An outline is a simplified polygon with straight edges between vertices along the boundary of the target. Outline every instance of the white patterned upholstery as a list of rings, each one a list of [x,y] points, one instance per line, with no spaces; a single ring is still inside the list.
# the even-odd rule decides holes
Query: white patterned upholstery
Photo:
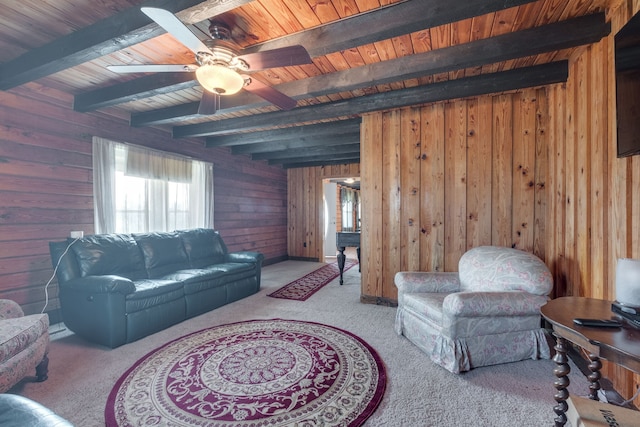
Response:
[[[435,362],[455,374],[477,367],[529,359],[550,358],[550,352],[544,330],[541,326],[540,307],[545,304],[552,287],[552,277],[546,265],[536,256],[524,251],[503,247],[483,246],[469,250],[459,259],[459,272],[398,272],[395,276],[395,283],[398,289],[398,307],[395,325],[396,332],[406,337],[428,355]]]
[[[42,381],[46,379],[48,361],[47,356],[49,341],[49,319],[47,314],[24,315],[22,308],[14,301],[0,298],[0,393],[7,391],[27,375],[37,375],[37,380]]]

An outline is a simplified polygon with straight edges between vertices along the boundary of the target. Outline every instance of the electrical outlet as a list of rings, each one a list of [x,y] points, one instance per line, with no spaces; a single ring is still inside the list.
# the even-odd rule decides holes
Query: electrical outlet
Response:
[[[71,231],[70,233],[70,237],[76,239],[84,238],[83,237],[83,231]]]

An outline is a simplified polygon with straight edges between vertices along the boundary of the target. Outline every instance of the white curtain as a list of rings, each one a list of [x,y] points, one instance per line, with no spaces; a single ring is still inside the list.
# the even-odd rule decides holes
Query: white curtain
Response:
[[[168,154],[138,146],[130,145],[126,145],[126,158],[125,175],[156,180],[189,183],[192,181],[192,167],[193,161],[187,158]]]
[[[115,205],[115,170],[116,166],[115,155],[115,142],[94,136],[93,141],[93,176],[94,210],[94,228],[96,233],[107,233],[115,231],[115,220],[116,216]]]
[[[102,138],[94,137],[93,144],[95,227],[96,233],[124,233],[171,230],[200,227],[213,228],[213,173],[212,164],[138,146],[110,141]]]

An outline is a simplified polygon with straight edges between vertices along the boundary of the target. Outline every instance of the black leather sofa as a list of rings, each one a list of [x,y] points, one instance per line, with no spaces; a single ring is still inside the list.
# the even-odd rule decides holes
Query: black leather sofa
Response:
[[[81,239],[49,243],[51,256],[59,286],[59,296],[64,324],[72,331],[88,340],[113,348],[134,341],[172,325],[258,292],[260,288],[260,278],[263,255],[256,252],[229,252],[218,232],[210,229],[194,229],[171,232],[159,232],[139,234],[109,234],[88,236]]]

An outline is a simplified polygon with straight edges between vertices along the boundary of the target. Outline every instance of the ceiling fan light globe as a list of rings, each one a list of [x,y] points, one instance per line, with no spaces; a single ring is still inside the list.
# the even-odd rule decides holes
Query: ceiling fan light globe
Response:
[[[221,65],[214,64],[210,65],[203,65],[196,70],[196,77],[201,86],[206,90],[221,95],[231,95],[235,94],[241,90],[245,83],[243,77],[233,70]]]

